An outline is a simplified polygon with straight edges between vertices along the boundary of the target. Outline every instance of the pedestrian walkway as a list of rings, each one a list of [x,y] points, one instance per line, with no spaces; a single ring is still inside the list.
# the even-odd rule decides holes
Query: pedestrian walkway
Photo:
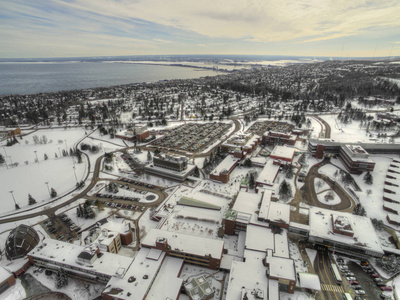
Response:
[[[344,293],[343,287],[335,285],[321,284],[321,287],[322,291],[328,291],[335,292]]]

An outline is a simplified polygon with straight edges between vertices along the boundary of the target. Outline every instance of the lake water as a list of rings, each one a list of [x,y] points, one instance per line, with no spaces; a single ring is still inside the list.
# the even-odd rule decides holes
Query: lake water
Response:
[[[205,76],[214,76],[222,73],[220,73],[210,70],[171,66],[116,63],[84,62],[40,63],[0,63],[0,95],[15,94],[31,94],[45,92],[103,87],[133,83],[154,82],[161,80],[198,78]]]

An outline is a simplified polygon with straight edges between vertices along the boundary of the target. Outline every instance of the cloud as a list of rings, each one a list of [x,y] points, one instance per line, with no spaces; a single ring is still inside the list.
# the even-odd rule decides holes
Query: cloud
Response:
[[[2,0],[0,15],[0,38],[6,46],[0,49],[0,56],[10,55],[19,47],[27,49],[32,42],[39,51],[41,41],[48,49],[64,53],[70,48],[72,56],[79,51],[87,53],[94,52],[98,53],[103,48],[107,55],[126,53],[139,54],[188,51],[196,52],[199,45],[208,45],[200,48],[221,53],[225,46],[226,51],[253,51],[256,45],[259,52],[271,50],[266,46],[281,45],[276,49],[291,46],[296,50],[300,42],[303,46],[348,37],[378,38],[379,33],[387,32],[390,27],[397,41],[400,23],[400,2],[396,0],[379,1],[361,0],[248,0],[204,0],[200,1],[174,0],[50,0],[46,1]],[[60,45],[69,45],[64,51]],[[372,32],[378,36],[371,36]]]

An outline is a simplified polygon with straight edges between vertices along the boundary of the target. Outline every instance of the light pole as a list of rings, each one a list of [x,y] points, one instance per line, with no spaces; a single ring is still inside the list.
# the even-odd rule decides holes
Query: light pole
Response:
[[[75,166],[73,166],[74,173],[76,181],[77,182],[78,182],[76,173]]]
[[[64,140],[65,142],[66,150],[68,153],[68,149],[67,142],[68,141]]]
[[[34,151],[36,158],[37,163],[39,163],[38,156],[37,155],[37,151]]]
[[[11,193],[13,200],[15,204],[15,209],[20,209],[20,208],[16,202],[15,198],[13,194],[14,191],[12,190],[13,191],[8,191]]]
[[[60,156],[61,159],[61,151],[59,146],[58,148]]]
[[[45,182],[45,183],[47,186],[48,191],[50,196],[51,196],[50,190],[48,185],[49,183],[50,182]]]

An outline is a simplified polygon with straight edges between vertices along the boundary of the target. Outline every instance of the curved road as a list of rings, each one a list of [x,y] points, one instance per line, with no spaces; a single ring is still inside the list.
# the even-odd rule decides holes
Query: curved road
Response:
[[[13,213],[0,219],[0,224],[18,221],[36,217],[42,215],[50,215],[55,213],[55,211],[84,197],[88,198],[87,194],[96,184],[99,180],[99,176],[101,164],[101,162],[105,155],[101,155],[103,156],[98,157],[96,161],[91,182],[84,190],[70,199],[59,204],[47,209],[31,213],[27,213],[22,215],[20,211]],[[194,155],[194,157],[202,157],[210,155],[211,152],[222,143],[222,141],[205,153]],[[227,138],[231,136],[241,128],[240,122],[234,118],[235,128],[233,132],[227,136]],[[157,202],[162,199],[160,203],[164,200],[167,195],[164,191],[157,192],[154,190],[150,191],[155,192],[159,195],[159,199]],[[118,152],[125,151],[128,149],[135,148],[135,146],[131,146],[113,151],[111,152]],[[57,198],[42,205],[44,206],[52,202],[59,200],[61,197]],[[89,167],[89,171],[86,178],[87,179],[90,173],[90,161],[88,157]],[[84,139],[91,135],[86,136],[76,144],[76,146]],[[64,197],[75,191],[72,191],[62,196]],[[143,206],[153,206],[149,205],[141,204]],[[137,187],[141,189],[143,187]]]
[[[324,161],[311,167],[308,173],[306,178],[305,183],[301,189],[307,201],[310,205],[327,209],[352,211],[355,205],[354,201],[342,187],[333,180],[327,176],[322,174],[318,173],[319,168],[329,163],[329,159],[325,159]],[[315,190],[315,178],[319,178],[325,181],[334,192],[340,197],[341,201],[339,204],[333,205],[329,205],[322,203],[318,200],[317,194]]]
[[[318,116],[314,116],[314,118],[315,118],[322,123],[325,127],[325,133],[324,138],[330,138],[331,136],[331,129],[329,124],[324,120]]]

